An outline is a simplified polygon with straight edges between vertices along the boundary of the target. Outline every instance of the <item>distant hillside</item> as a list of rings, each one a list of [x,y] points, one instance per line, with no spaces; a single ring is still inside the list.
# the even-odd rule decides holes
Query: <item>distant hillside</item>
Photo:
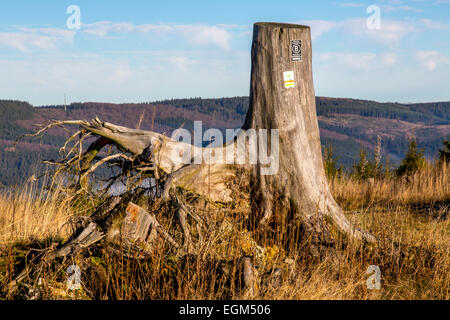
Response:
[[[0,100],[0,185],[8,185],[22,180],[35,170],[42,159],[57,159],[57,150],[71,133],[61,128],[55,128],[42,138],[24,138],[13,149],[14,141],[21,135],[32,132],[34,125],[44,123],[49,119],[90,119],[97,116],[102,120],[130,127],[136,126],[142,113],[145,112],[141,127],[170,135],[173,130],[181,126],[192,130],[194,120],[203,120],[204,130],[211,127],[222,129],[229,128],[239,128],[243,123],[249,102],[248,96],[216,99],[179,99],[135,104],[85,103],[73,103],[64,110],[64,106],[50,106],[34,107],[25,102]],[[322,144],[333,146],[341,164],[349,168],[357,161],[361,144],[372,151],[377,135],[381,135],[384,156],[389,155],[393,165],[406,153],[409,138],[416,138],[420,147],[429,158],[435,157],[444,139],[450,135],[450,102],[424,103],[416,104],[380,103],[372,101],[317,97],[317,108]]]

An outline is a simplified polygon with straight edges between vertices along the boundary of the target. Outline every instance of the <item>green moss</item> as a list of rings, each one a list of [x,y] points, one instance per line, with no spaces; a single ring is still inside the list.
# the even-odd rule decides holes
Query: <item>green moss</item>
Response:
[[[92,256],[90,258],[91,263],[95,266],[100,267],[104,267],[106,266],[106,262],[102,257]]]

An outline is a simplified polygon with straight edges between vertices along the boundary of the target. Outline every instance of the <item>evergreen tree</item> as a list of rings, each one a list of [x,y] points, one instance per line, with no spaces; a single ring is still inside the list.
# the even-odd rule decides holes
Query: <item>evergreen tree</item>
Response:
[[[374,172],[372,163],[368,160],[367,151],[361,144],[359,162],[354,167],[354,174],[357,178],[362,179],[366,179],[372,177],[373,177],[373,172]]]
[[[396,171],[397,175],[400,176],[408,175],[412,174],[418,170],[425,165],[425,160],[423,156],[423,150],[418,150],[416,140],[412,138],[409,142],[409,146],[408,151],[400,166]]]
[[[439,158],[441,162],[443,162],[450,163],[450,140],[446,139],[448,140],[443,141],[444,148],[439,150]]]
[[[324,167],[327,177],[331,179],[337,177],[341,177],[343,168],[342,167],[337,165],[337,157],[335,157],[334,152],[332,145],[328,145],[324,147]]]

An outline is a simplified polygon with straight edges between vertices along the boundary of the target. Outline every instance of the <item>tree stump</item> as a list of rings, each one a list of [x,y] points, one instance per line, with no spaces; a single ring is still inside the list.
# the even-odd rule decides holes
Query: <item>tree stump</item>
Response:
[[[263,224],[267,224],[274,217],[274,213],[281,202],[281,219],[299,218],[308,235],[318,244],[330,242],[330,233],[325,222],[325,217],[329,217],[339,229],[352,236],[365,241],[375,241],[371,235],[353,227],[348,221],[332,196],[326,178],[323,165],[312,72],[312,56],[310,28],[306,26],[276,23],[255,23],[251,56],[252,60],[250,95],[250,105],[243,129],[267,129],[270,136],[270,129],[277,129],[279,136],[279,171],[273,175],[261,175],[262,166],[259,162],[253,169],[253,178],[256,182],[252,197],[253,205],[257,207]]]
[[[252,171],[252,204],[260,225],[265,226],[273,221],[275,226],[286,222],[297,225],[297,220],[315,248],[323,244],[328,245],[333,241],[328,227],[330,222],[341,232],[353,238],[367,242],[375,242],[375,238],[370,234],[355,227],[346,219],[342,210],[333,198],[328,185],[323,166],[312,73],[312,57],[310,28],[306,26],[275,23],[256,23],[254,27],[250,97],[250,105],[241,135],[221,146],[206,149],[176,140],[155,132],[124,127],[94,119],[90,122],[83,120],[54,121],[30,136],[38,136],[53,126],[68,125],[80,125],[80,141],[92,135],[98,138],[84,153],[79,142],[68,152],[76,155],[57,164],[61,168],[70,168],[78,161],[82,163],[79,184],[101,165],[119,166],[122,171],[122,176],[145,173],[164,184],[162,198],[166,200],[173,196],[170,191],[178,187],[203,196],[213,202],[230,202],[232,193],[226,182],[243,173],[237,166]],[[277,170],[267,173],[267,166],[261,162],[261,156],[256,163],[241,163],[242,140],[252,132],[261,134],[261,129],[265,129],[268,139],[263,143],[253,143],[259,156],[268,154],[276,158]],[[224,160],[220,163],[185,163],[185,155],[193,156],[204,152],[221,154]],[[110,228],[110,221],[119,209],[110,209],[101,214],[95,213],[93,219],[106,233]],[[115,145],[121,152],[101,158],[98,152],[107,145]],[[190,235],[183,211],[178,215],[188,245],[190,241]],[[134,234],[135,230],[128,225],[122,231]],[[146,233],[148,221],[137,234]],[[233,152],[222,152],[224,148]],[[92,237],[96,242],[98,237]]]
[[[309,239],[311,251],[314,255],[320,254],[323,247],[328,247],[333,242],[329,226],[334,225],[338,231],[353,238],[367,242],[376,242],[375,238],[369,233],[353,226],[346,218],[330,192],[323,166],[312,72],[312,57],[310,28],[306,26],[275,23],[256,23],[254,27],[250,95],[250,104],[241,135],[225,144],[232,152],[222,153],[224,145],[208,149],[181,142],[151,131],[128,128],[101,121],[97,118],[89,122],[85,120],[53,121],[30,136],[40,135],[53,126],[70,125],[80,125],[80,131],[69,139],[61,150],[64,151],[69,141],[79,135],[79,140],[66,155],[62,162],[50,162],[58,167],[55,176],[64,169],[72,170],[79,163],[78,179],[76,193],[82,192],[88,176],[103,164],[122,168],[118,177],[146,174],[163,185],[163,190],[155,192],[155,197],[178,200],[175,188],[180,188],[202,196],[212,202],[228,202],[233,200],[228,181],[250,169],[252,173],[251,203],[258,226],[274,225],[277,229],[279,225],[290,224],[304,231],[305,238]],[[150,213],[130,202],[134,192],[131,190],[121,197],[110,197],[73,235],[67,243],[49,252],[36,268],[54,259],[76,253],[106,238],[113,243],[119,239],[123,245],[138,246],[139,250],[150,252],[153,240],[159,236],[176,248],[181,247]],[[255,163],[240,163],[242,145],[238,142],[253,133],[261,133],[262,128],[267,134],[266,144],[256,143],[259,160]],[[248,296],[256,296],[258,289],[258,276],[249,256],[243,259],[244,281]],[[194,155],[202,152],[222,154],[224,158],[222,163],[186,163],[183,155]],[[185,239],[185,245],[189,250],[192,243],[184,207],[180,203],[177,214]],[[276,159],[276,170],[268,172],[267,167],[261,159],[261,153]],[[10,284],[12,292],[31,269],[27,266]],[[102,157],[99,151],[107,145],[114,145],[120,152]],[[82,147],[82,140],[92,135],[98,138],[85,152]],[[280,270],[274,273],[274,287],[279,282]],[[287,233],[282,238],[294,238],[293,234]],[[196,219],[197,227],[201,229],[201,219]],[[237,163],[241,168],[228,165]],[[189,212],[192,217],[196,216],[195,212]]]

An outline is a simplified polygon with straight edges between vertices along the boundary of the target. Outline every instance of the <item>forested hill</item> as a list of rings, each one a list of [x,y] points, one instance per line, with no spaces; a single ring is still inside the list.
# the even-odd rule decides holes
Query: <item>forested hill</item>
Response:
[[[0,100],[0,185],[8,185],[22,180],[31,173],[42,159],[56,159],[58,149],[71,133],[59,128],[55,128],[41,138],[24,138],[13,149],[14,141],[22,135],[33,131],[34,125],[44,123],[49,119],[90,119],[97,116],[102,120],[130,127],[136,127],[142,114],[144,114],[141,129],[149,129],[170,135],[173,130],[181,126],[191,130],[194,120],[202,120],[204,130],[210,127],[223,129],[240,127],[243,123],[249,102],[248,97],[234,97],[230,98],[210,99],[191,98],[129,104],[91,103],[75,103],[68,105],[65,112],[64,106],[48,106],[34,107],[25,102],[4,100]],[[416,104],[380,103],[372,101],[317,97],[317,108],[322,144],[333,146],[339,162],[349,169],[357,160],[362,145],[372,151],[378,135],[382,138],[383,153],[390,156],[391,164],[395,164],[406,152],[409,138],[415,138],[427,157],[435,157],[444,139],[450,136],[450,102],[422,103]]]

